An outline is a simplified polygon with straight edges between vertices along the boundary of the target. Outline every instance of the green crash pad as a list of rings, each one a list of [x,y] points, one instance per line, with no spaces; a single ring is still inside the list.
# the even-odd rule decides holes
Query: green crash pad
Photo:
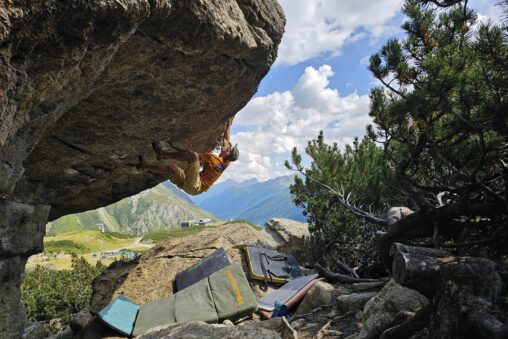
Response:
[[[180,273],[175,276],[175,282],[176,290],[180,291],[188,287],[209,276],[213,273],[231,264],[230,263],[225,251],[223,248],[220,248],[214,252],[210,255],[204,258],[200,261],[188,269]]]
[[[234,319],[249,315],[257,310],[257,304],[241,266],[237,264],[231,264],[196,283],[171,296],[149,303],[140,306],[133,333],[134,336],[143,334],[149,329],[154,327],[198,320],[213,323],[227,319]]]

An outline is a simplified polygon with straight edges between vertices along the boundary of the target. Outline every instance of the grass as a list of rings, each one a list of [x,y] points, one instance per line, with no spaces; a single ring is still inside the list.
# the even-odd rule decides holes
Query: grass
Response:
[[[63,234],[53,236],[45,237],[44,241],[45,249],[43,254],[32,256],[27,263],[27,269],[32,269],[37,265],[58,269],[70,269],[71,265],[71,257],[70,253],[75,253],[84,258],[93,265],[99,260],[109,266],[116,258],[111,258],[101,259],[100,256],[93,257],[92,253],[97,253],[103,250],[113,250],[126,249],[131,247],[136,238],[135,236],[113,233],[104,233],[94,230],[88,230],[86,231],[75,231]],[[135,248],[136,252],[147,250],[147,248]]]
[[[100,260],[108,266],[115,258],[100,259],[100,255],[93,257],[92,253],[98,253],[102,250],[119,250],[123,249],[139,253],[146,251],[150,248],[133,246],[136,236],[114,233],[104,233],[94,230],[89,230],[85,231],[75,231],[44,238],[45,250],[43,254],[31,257],[27,265],[27,269],[31,269],[37,265],[48,266],[57,269],[69,269],[71,266],[71,257],[70,253],[75,253],[84,258],[93,265]],[[167,239],[177,237],[181,237],[196,234],[210,227],[215,227],[226,224],[241,223],[245,223],[257,230],[262,230],[263,228],[247,221],[241,219],[223,223],[221,222],[206,226],[194,226],[165,231],[157,231],[144,235],[141,241],[147,243],[158,243]]]
[[[173,230],[165,231],[158,231],[149,233],[143,236],[141,242],[153,242],[157,243],[173,237],[183,237],[189,235],[196,234],[211,226],[192,226]]]
[[[44,253],[73,253],[80,254],[89,252],[90,250],[89,248],[82,244],[77,243],[71,240],[53,240],[45,242],[44,247]]]
[[[45,239],[45,244],[54,241],[70,241],[78,245],[84,246],[89,249],[89,252],[97,252],[103,249],[111,250],[126,247],[134,241],[135,237],[131,235],[127,237],[123,235],[120,237],[113,233],[103,233],[93,230],[86,231],[77,231],[54,236]]]
[[[124,239],[131,239],[135,237],[133,234],[128,234],[117,232],[107,232],[103,233],[105,237],[111,238]]]
[[[233,220],[225,222],[223,225],[231,224],[242,223],[246,224],[259,231],[265,230],[264,229],[264,228],[258,225],[252,223],[246,220],[242,219],[235,219],[237,220]]]

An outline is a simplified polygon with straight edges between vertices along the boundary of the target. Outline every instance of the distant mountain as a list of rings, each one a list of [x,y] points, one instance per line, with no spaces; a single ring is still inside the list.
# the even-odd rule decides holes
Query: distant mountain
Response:
[[[219,195],[224,192],[228,190],[234,190],[244,188],[250,185],[260,183],[256,179],[252,179],[241,182],[234,181],[234,180],[229,179],[214,185],[204,194],[199,195],[195,196],[190,196],[190,200],[192,200],[196,205],[200,206],[204,201],[209,200],[213,197]]]
[[[216,184],[206,193],[196,197],[192,196],[189,198],[201,208],[212,213],[222,219],[244,219],[253,223],[261,225],[272,217],[282,217],[304,222],[306,219],[302,214],[302,209],[295,206],[291,200],[291,196],[289,192],[289,186],[293,181],[293,176],[283,176],[263,182],[259,182],[254,179],[242,182],[238,182],[231,180],[227,180],[221,183]]]
[[[236,219],[243,219],[256,224],[262,225],[268,220],[275,217],[290,219],[302,222],[306,222],[306,218],[302,213],[302,209],[295,206],[291,201],[291,195],[289,191],[280,192],[245,211],[240,214]]]
[[[157,230],[165,230],[179,227],[179,222],[183,220],[207,218],[218,219],[213,215],[199,208],[181,191],[169,183],[163,183],[151,189],[146,190],[134,196],[122,200],[111,205],[94,210],[62,217],[47,224],[47,234],[52,235],[79,230],[99,229],[97,224],[104,223],[105,230],[110,232],[133,233],[142,234]]]

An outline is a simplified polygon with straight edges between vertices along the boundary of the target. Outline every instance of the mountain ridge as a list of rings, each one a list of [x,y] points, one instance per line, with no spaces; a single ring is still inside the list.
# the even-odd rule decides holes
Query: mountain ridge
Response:
[[[181,220],[208,218],[219,220],[212,214],[202,210],[192,202],[189,198],[170,183],[165,182],[138,194],[124,199],[116,203],[98,209],[65,216],[47,224],[47,233],[51,235],[80,230],[98,229],[98,224],[103,224],[106,231],[113,232],[142,234],[154,231],[178,228]]]
[[[305,222],[306,220],[302,213],[303,210],[295,205],[291,200],[291,195],[289,191],[289,186],[293,181],[294,176],[289,175],[279,177],[261,182],[254,179],[238,182],[231,179],[215,184],[208,193],[198,197],[191,196],[190,199],[201,208],[212,213],[222,219],[243,219],[256,224],[261,225],[268,220],[274,217],[281,217],[295,220]]]

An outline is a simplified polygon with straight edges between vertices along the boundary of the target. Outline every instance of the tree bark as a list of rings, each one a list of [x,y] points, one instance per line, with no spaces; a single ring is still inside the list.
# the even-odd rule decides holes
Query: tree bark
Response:
[[[379,253],[382,261],[387,269],[391,268],[392,262],[392,256],[390,256],[390,250],[393,243],[413,239],[429,237],[433,235],[435,224],[439,229],[440,236],[449,236],[457,233],[462,229],[463,224],[453,220],[461,216],[469,216],[474,215],[483,216],[491,216],[505,211],[504,204],[499,201],[488,204],[471,201],[463,201],[457,203],[446,205],[438,208],[424,209],[418,211],[405,217],[391,225],[389,231],[382,236],[378,244]]]

